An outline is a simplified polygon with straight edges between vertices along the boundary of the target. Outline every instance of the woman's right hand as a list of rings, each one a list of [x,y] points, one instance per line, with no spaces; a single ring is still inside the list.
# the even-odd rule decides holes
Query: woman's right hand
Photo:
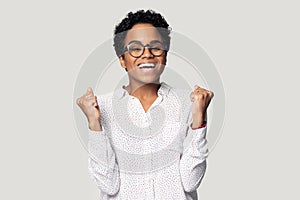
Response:
[[[87,118],[89,124],[89,128],[92,130],[97,131],[102,131],[101,125],[100,122],[100,110],[98,105],[97,98],[94,94],[92,88],[89,87],[84,95],[80,97],[76,100],[77,105],[79,106]]]

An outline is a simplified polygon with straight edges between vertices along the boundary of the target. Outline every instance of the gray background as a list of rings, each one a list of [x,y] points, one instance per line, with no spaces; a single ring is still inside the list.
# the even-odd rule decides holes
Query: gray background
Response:
[[[226,94],[226,119],[222,137],[208,160],[208,169],[204,180],[199,189],[201,200],[229,199],[299,199],[299,140],[299,98],[298,85],[300,33],[299,22],[300,15],[298,1],[268,1],[264,0],[240,1],[207,1],[170,3],[163,1],[149,1],[145,3],[138,1],[110,1],[110,5],[97,1],[32,1],[12,1],[0,3],[1,36],[0,41],[1,121],[0,156],[1,160],[0,183],[0,199],[85,199],[92,200],[97,199],[97,190],[87,174],[87,155],[77,136],[73,120],[72,101],[73,87],[80,67],[91,51],[111,36],[113,27],[130,10],[141,8],[152,8],[163,13],[173,29],[186,35],[202,46],[214,61],[222,77]]]

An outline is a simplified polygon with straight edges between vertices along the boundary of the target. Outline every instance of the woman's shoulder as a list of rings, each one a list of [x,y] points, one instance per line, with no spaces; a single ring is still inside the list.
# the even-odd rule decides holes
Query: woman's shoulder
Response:
[[[186,87],[177,87],[167,83],[166,82],[162,82],[161,84],[165,91],[171,92],[179,95],[183,95],[183,96],[187,94],[189,94],[191,89],[190,89]]]
[[[113,94],[113,92],[108,93],[104,94],[100,94],[94,95],[97,97],[97,101],[100,109],[100,111],[104,112],[103,111],[107,112],[106,111],[110,110],[112,102]]]
[[[99,106],[101,106],[106,109],[111,109],[113,102],[117,102],[115,101],[118,100],[123,96],[124,90],[122,89],[117,89],[117,90],[103,94],[98,94],[96,95]]]
[[[170,92],[168,93],[172,93],[170,94],[175,95],[178,99],[182,101],[186,101],[190,99],[189,96],[190,98],[191,89],[176,87],[169,86],[170,88]]]
[[[100,94],[95,95],[97,98],[97,100],[102,102],[103,101],[107,101],[111,100],[113,96],[113,92],[108,92],[110,93]]]

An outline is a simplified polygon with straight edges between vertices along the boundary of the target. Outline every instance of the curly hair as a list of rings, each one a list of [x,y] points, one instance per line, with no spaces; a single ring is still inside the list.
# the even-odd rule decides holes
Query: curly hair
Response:
[[[148,11],[141,10],[139,10],[134,13],[130,12],[127,15],[119,24],[115,26],[114,35],[114,43],[113,45],[117,56],[121,56],[123,54],[124,42],[128,30],[130,30],[135,24],[147,23],[151,24],[155,27],[157,27],[157,29],[160,34],[161,35],[166,46],[166,51],[168,51],[170,46],[170,35],[171,29],[169,25],[162,15],[152,10],[146,10]]]

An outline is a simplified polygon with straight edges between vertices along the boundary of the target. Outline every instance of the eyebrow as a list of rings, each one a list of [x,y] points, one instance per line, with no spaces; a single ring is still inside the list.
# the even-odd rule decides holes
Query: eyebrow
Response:
[[[128,45],[135,42],[143,44],[141,41],[137,40],[133,40],[131,41],[126,45]],[[152,42],[151,40],[149,44],[156,42],[158,42],[162,43],[162,41],[158,40],[152,40]]]

